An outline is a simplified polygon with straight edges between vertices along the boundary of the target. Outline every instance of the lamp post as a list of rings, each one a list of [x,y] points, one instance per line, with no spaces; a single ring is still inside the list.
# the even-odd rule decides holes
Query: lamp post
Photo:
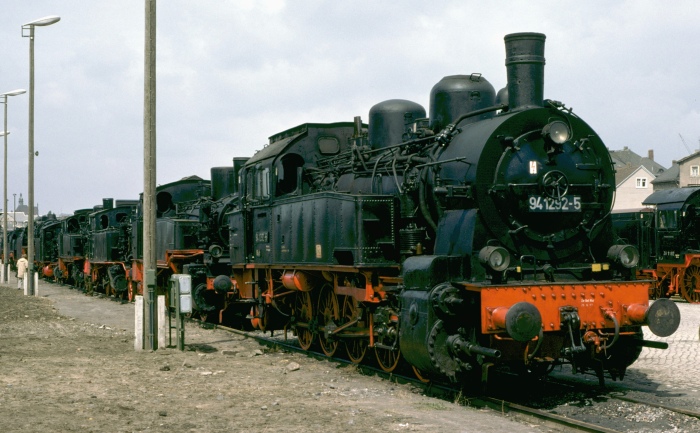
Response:
[[[34,226],[33,222],[34,218],[34,31],[36,26],[46,26],[51,25],[59,21],[61,17],[55,16],[48,16],[22,25],[22,37],[28,37],[30,42],[29,95],[28,142],[28,154],[29,158],[28,179],[28,237],[27,251],[28,255],[28,269],[27,294],[34,297]]]
[[[7,200],[3,209],[3,254],[1,264],[2,262],[2,271],[0,272],[1,282],[5,283],[9,281],[8,272],[9,272],[8,259],[7,232]],[[9,131],[6,130],[6,121],[5,123],[5,131],[0,132],[0,136],[3,136],[5,139],[5,166],[6,168],[7,152],[7,136],[9,135]],[[6,186],[7,182],[6,175],[4,185]]]
[[[2,271],[0,272],[1,282],[5,283],[9,281],[8,272],[9,272],[8,259],[7,232],[7,199],[5,205],[3,209],[3,254],[1,264],[2,262]],[[5,179],[4,184],[6,189],[7,180],[6,175],[7,147],[7,136],[9,135],[9,131],[6,130],[6,123],[5,126],[5,131],[0,132],[0,136],[4,136],[5,148]]]
[[[7,130],[7,114],[8,96],[15,96],[26,93],[26,90],[22,89],[17,89],[12,91],[0,94],[0,99],[4,106],[4,172],[3,191],[4,203],[3,212],[3,273],[3,283],[7,283],[9,280],[8,276],[9,272],[8,259],[8,249],[7,228],[8,224],[7,217],[7,205],[8,201],[7,196],[7,136],[9,133]]]

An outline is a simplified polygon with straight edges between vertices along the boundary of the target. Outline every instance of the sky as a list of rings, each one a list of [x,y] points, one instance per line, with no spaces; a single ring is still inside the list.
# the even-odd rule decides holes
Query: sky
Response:
[[[408,99],[429,108],[429,91],[443,76],[480,73],[498,90],[506,85],[504,35],[519,32],[538,32],[546,34],[545,98],[565,102],[598,133],[610,150],[628,148],[645,157],[653,149],[656,162],[666,167],[700,148],[700,24],[700,1],[578,1],[366,0],[344,1],[326,0],[162,0],[157,3],[157,184],[166,184],[194,174],[209,180],[211,167],[230,166],[234,157],[250,157],[267,143],[270,136],[303,123],[349,121],[359,115],[366,123],[371,106],[387,99]],[[145,0],[3,0],[0,22],[0,93],[29,87],[29,39],[22,36],[21,25],[52,14],[62,17],[55,25],[35,28],[35,96],[34,100],[35,198],[40,213],[64,214],[101,204],[103,198],[136,199],[143,190]],[[28,94],[8,97],[8,211],[18,204],[20,193],[27,203],[28,163]]]

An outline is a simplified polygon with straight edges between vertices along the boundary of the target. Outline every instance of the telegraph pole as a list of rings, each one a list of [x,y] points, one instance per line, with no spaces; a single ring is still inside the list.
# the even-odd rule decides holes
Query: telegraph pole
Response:
[[[156,292],[156,256],[155,252],[156,242],[156,202],[155,198],[156,180],[156,0],[145,0],[145,75],[144,100],[144,168],[143,219],[143,231],[144,307],[144,319],[145,349],[157,350],[156,325]]]

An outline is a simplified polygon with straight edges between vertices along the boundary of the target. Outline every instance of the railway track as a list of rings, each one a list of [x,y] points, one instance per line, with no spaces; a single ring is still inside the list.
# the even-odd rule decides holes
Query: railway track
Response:
[[[538,409],[494,398],[484,397],[481,400],[489,407],[495,410],[505,413],[512,411],[524,415],[566,427],[576,431],[580,431],[594,433],[622,433],[621,431],[607,428],[590,423],[562,416]]]
[[[658,403],[641,400],[622,395],[609,394],[609,397],[622,401],[635,404],[648,406],[666,410],[672,412],[690,417],[695,418],[700,420],[700,412],[680,408]]]
[[[500,403],[507,410],[513,410],[531,415],[537,418],[548,419],[561,425],[566,425],[579,431],[624,432],[657,431],[692,432],[700,431],[700,412],[676,406],[672,404],[653,401],[656,397],[653,392],[647,393],[638,389],[618,390],[622,387],[618,382],[615,390],[601,390],[590,383],[581,383],[578,377],[570,380],[560,377],[555,378],[550,376],[546,379],[548,400],[553,400],[558,403],[535,401],[530,405],[524,405],[497,398],[484,398],[497,409]],[[626,394],[629,393],[645,393],[649,398],[642,397],[636,398]],[[658,427],[663,423],[667,427]],[[534,397],[534,401],[542,397]],[[537,408],[543,406],[547,409]]]
[[[595,433],[619,433],[637,431],[629,428],[615,428],[613,422],[601,418],[601,423],[558,414],[551,410],[542,409],[475,392],[466,393],[464,389],[446,384],[427,382],[409,374],[395,373],[388,373],[377,367],[362,364],[358,366],[362,374],[374,374],[396,382],[409,384],[420,389],[426,394],[436,398],[478,408],[489,408],[503,414],[515,415],[530,422],[544,422],[549,425],[556,426],[563,431],[577,431]],[[223,330],[245,336],[254,339],[262,344],[273,346],[292,352],[302,353],[319,358],[330,359],[322,353],[302,349],[296,344],[296,339],[287,339],[282,335],[271,336],[257,331],[244,331],[220,325],[206,324],[206,326]],[[700,420],[700,413],[690,411],[680,408],[635,399],[616,393],[609,393],[606,397],[629,403],[666,411],[682,416],[691,417]],[[575,385],[557,380],[550,383],[557,386],[567,387],[571,390],[577,389]],[[346,365],[353,364],[350,360],[339,357],[334,357],[329,360]],[[591,406],[590,412],[595,413],[597,409]]]
[[[617,426],[614,420],[604,419],[600,401],[604,399],[622,402],[628,406],[626,410],[642,413],[652,411],[669,414],[694,420],[695,429],[675,429],[674,432],[700,431],[700,413],[666,404],[662,404],[647,400],[636,399],[618,391],[602,393],[590,382],[582,384],[576,380],[549,376],[545,383],[547,388],[542,395],[547,396],[557,393],[561,395],[554,404],[546,404],[521,397],[486,395],[475,390],[467,391],[458,387],[432,382],[424,382],[415,377],[410,369],[403,369],[401,373],[394,372],[388,373],[377,367],[361,363],[357,368],[362,374],[376,375],[398,383],[408,383],[430,396],[448,402],[480,408],[485,408],[532,423],[545,423],[552,426],[557,426],[556,431],[571,432],[575,431],[594,432],[625,432],[640,431],[639,427]],[[197,323],[206,328],[219,329],[254,339],[263,344],[277,347],[286,351],[302,353],[320,359],[330,359],[321,352],[309,351],[300,348],[295,337],[286,339],[283,333],[272,335],[256,331],[245,331],[221,325],[206,323],[193,319],[187,319],[191,322]],[[576,415],[559,409],[573,402],[578,398],[596,401],[585,409],[585,414],[581,411],[578,415],[586,415],[583,419],[577,419]],[[336,357],[329,360],[346,365],[354,364],[347,359]],[[512,379],[506,379],[506,383],[512,383]],[[637,407],[630,409],[629,405]]]

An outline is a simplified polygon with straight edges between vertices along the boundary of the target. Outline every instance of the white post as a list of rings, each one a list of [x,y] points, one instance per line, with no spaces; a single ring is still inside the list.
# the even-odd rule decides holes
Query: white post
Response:
[[[34,286],[34,293],[36,297],[39,297],[39,281],[38,272],[36,272],[33,274]]]
[[[28,286],[27,282],[29,277],[28,273],[25,273],[25,275],[23,279],[23,281],[24,295],[27,296],[28,294]]]
[[[158,318],[157,322],[158,326],[158,348],[167,348],[166,337],[167,333],[166,320],[166,313],[165,296],[160,294],[157,298],[157,312]]]
[[[134,308],[135,314],[135,334],[134,349],[137,351],[142,351],[144,347],[143,346],[143,296],[137,295],[135,299],[135,304]]]
[[[0,282],[4,283],[9,282],[5,279],[6,271],[6,266],[4,262],[0,261],[1,268],[0,269]]]

